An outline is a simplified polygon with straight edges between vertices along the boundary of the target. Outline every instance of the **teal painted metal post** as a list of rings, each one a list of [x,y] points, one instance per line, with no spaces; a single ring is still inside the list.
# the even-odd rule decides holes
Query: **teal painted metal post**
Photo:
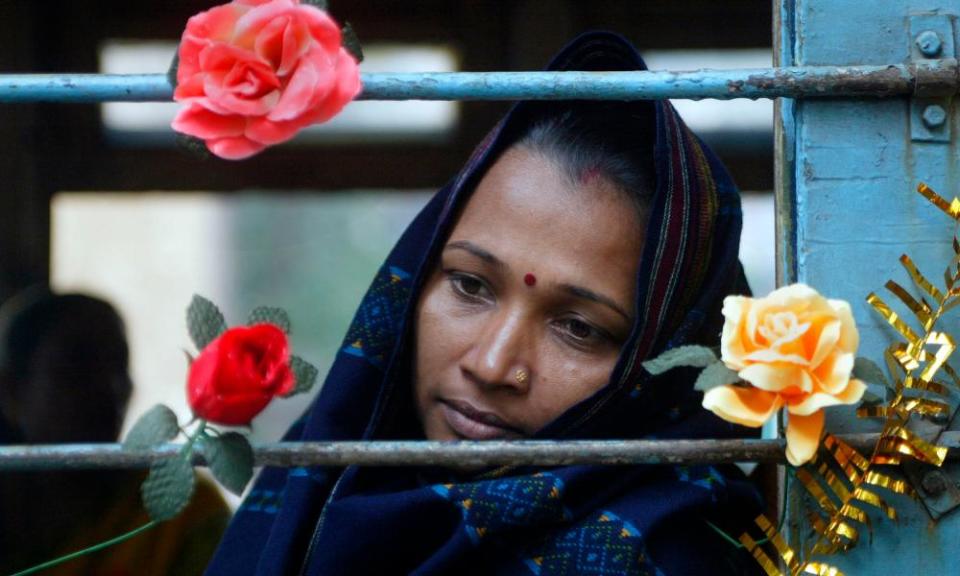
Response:
[[[883,284],[891,277],[907,287],[910,283],[897,258],[907,252],[928,275],[939,279],[952,254],[950,242],[954,224],[914,191],[921,180],[949,198],[960,194],[960,156],[957,145],[958,121],[956,99],[941,101],[942,116],[918,114],[918,102],[907,97],[884,100],[795,100],[779,105],[778,132],[780,231],[784,234],[779,261],[782,282],[807,282],[830,296],[851,301],[862,337],[861,354],[878,360],[893,337],[882,320],[864,301],[869,291],[883,292]],[[885,0],[877,3],[858,0],[781,0],[777,44],[781,66],[860,65],[909,62],[924,58],[948,58],[956,43],[958,0]],[[954,511],[934,523],[919,502],[890,496],[901,515],[899,523],[875,519],[872,540],[864,528],[860,545],[846,555],[831,556],[829,561],[848,574],[960,574],[960,512]],[[928,13],[948,28],[940,30],[939,48],[918,40],[914,14]],[[790,504],[791,544],[801,546],[808,529],[797,502]],[[867,425],[848,412],[827,422],[833,433],[867,430]],[[960,334],[960,324],[954,319],[946,328],[953,334]],[[951,483],[958,479],[958,471],[947,465]]]

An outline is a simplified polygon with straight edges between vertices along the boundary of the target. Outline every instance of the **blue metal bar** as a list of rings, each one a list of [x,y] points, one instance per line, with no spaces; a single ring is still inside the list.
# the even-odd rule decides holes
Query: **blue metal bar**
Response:
[[[898,64],[882,66],[824,66],[725,70],[616,72],[495,72],[473,73],[371,73],[362,75],[364,89],[359,99],[370,100],[509,100],[530,99],[551,100],[574,99],[624,100],[643,99],[699,99],[847,97],[890,97],[910,95],[936,96],[957,94],[960,89],[960,73],[955,59],[932,60],[922,66],[915,64]],[[0,75],[0,102],[32,102],[170,101],[173,92],[163,74],[127,75],[65,74],[27,74],[23,75]]]
[[[699,440],[616,440],[439,442],[433,441],[369,441],[281,443],[259,445],[254,448],[256,465],[285,467],[315,465],[337,466],[356,465],[417,466],[439,465],[443,466],[617,464],[691,464],[726,463],[744,461],[784,463],[784,440],[738,439],[703,439]],[[121,444],[67,444],[63,445],[40,445],[0,446],[0,471],[27,470],[118,468],[145,468],[156,460],[176,456],[181,445],[168,444],[146,451],[125,449]],[[877,434],[842,435],[843,440],[859,450],[867,451],[876,444]],[[960,446],[960,432],[946,432],[937,439],[938,444],[953,448]],[[195,454],[194,464],[204,464],[203,454]]]

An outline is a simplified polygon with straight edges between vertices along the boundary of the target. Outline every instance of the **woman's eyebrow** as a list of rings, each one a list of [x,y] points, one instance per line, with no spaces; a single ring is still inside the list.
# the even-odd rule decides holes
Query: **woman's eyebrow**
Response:
[[[556,285],[560,290],[576,297],[589,300],[606,306],[623,316],[629,323],[633,321],[629,314],[611,298],[584,287],[565,283]],[[486,250],[468,241],[452,241],[444,247],[444,251],[449,250],[463,250],[493,265],[503,269],[509,269],[507,264]]]
[[[486,250],[468,241],[454,241],[449,243],[444,247],[444,251],[453,249],[465,251],[501,269],[506,269],[509,267],[504,262]]]
[[[608,297],[583,287],[569,284],[557,284],[558,288],[564,292],[576,297],[593,301],[606,306],[613,310],[625,318],[628,322],[632,323],[633,321],[629,314],[612,299]]]

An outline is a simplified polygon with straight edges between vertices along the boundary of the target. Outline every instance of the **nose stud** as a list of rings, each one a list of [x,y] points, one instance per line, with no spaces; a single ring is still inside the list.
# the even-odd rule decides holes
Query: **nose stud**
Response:
[[[522,369],[517,369],[514,375],[516,382],[521,385],[526,384],[529,378],[528,373]]]

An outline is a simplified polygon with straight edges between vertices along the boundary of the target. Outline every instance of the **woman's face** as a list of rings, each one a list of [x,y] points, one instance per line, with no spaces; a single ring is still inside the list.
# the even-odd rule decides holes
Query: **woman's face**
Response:
[[[604,178],[588,176],[572,186],[550,159],[518,146],[507,150],[484,176],[458,220],[425,287],[417,309],[414,388],[418,412],[428,440],[519,438],[529,436],[607,384],[622,345],[630,333],[634,317],[635,281],[641,250],[642,226],[631,201]]]

